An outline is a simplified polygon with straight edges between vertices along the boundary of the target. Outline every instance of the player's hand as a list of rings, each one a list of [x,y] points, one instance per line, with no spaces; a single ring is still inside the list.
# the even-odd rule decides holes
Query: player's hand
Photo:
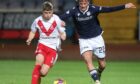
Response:
[[[62,27],[65,27],[66,25],[64,21],[62,21],[61,24]]]
[[[127,3],[126,5],[125,3],[125,8],[136,8],[136,6],[132,3]]]
[[[31,41],[30,39],[27,39],[26,42],[27,45],[30,45]]]

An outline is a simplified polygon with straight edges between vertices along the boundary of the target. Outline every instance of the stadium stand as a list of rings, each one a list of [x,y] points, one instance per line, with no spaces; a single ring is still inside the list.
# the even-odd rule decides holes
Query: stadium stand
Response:
[[[12,9],[21,8],[22,8],[21,4],[21,0],[8,0],[8,8]]]
[[[30,29],[31,23],[32,25],[33,20],[41,14],[41,8],[43,1],[46,1],[44,0],[1,0],[0,7],[0,37],[2,39],[9,39],[26,38]],[[64,12],[64,10],[67,10],[73,6],[74,6],[74,0],[53,0],[52,3],[55,4],[54,7],[55,13],[61,13],[58,11]],[[71,20],[70,22],[71,24],[68,25],[68,31],[69,29],[68,33],[69,37],[71,35],[73,30],[72,31]],[[62,6],[65,9],[63,10],[62,11]],[[60,3],[61,2],[63,3]]]
[[[0,19],[1,17],[0,22],[0,29],[2,29],[2,24],[3,18],[3,14],[0,14]]]
[[[137,9],[133,9],[127,10],[128,9],[121,11],[118,12],[101,14],[99,17],[99,19],[101,23],[103,30],[105,31],[103,35],[104,38],[107,43],[136,43],[137,41],[136,35],[137,27],[137,17],[138,19],[137,13]],[[137,6],[138,6],[137,1],[138,0],[104,0],[106,1],[93,0],[93,1],[96,5],[107,6],[117,6],[115,5],[123,4],[131,2],[135,4]]]
[[[22,39],[26,39],[28,35],[30,27],[33,21],[36,17],[40,15],[41,10],[39,9],[41,9],[41,5],[43,1],[39,0],[1,0],[0,7],[0,39],[16,39],[20,38]]]
[[[0,9],[6,9],[8,5],[8,0],[1,0],[0,5]]]

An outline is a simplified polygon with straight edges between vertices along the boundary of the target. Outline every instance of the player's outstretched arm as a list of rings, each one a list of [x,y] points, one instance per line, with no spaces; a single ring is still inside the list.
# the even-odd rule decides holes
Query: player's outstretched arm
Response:
[[[125,9],[132,8],[136,8],[136,6],[132,3],[126,3],[128,4],[120,5],[111,7],[107,7],[97,6],[96,5],[97,9],[98,7],[97,12],[103,13],[107,12],[105,13],[109,12],[113,12],[118,11]]]
[[[125,8],[136,8],[136,6],[132,3],[127,3],[126,5],[125,3]]]
[[[35,36],[35,33],[31,31],[29,34],[27,41],[26,39],[26,44],[29,45],[30,45],[31,42]]]

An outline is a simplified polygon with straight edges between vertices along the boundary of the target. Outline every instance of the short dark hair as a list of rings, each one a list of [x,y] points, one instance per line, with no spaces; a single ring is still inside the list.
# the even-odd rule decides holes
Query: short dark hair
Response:
[[[46,1],[43,3],[42,10],[42,11],[46,11],[44,10],[49,11],[53,10],[53,6],[51,2]]]

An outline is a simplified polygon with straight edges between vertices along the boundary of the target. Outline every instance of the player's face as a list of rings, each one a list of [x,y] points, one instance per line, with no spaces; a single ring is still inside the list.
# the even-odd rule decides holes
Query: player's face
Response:
[[[53,15],[53,11],[52,10],[50,11],[43,11],[43,17],[45,20],[49,20],[52,16]]]
[[[82,11],[86,11],[89,4],[88,0],[80,0],[79,2],[80,10]]]

